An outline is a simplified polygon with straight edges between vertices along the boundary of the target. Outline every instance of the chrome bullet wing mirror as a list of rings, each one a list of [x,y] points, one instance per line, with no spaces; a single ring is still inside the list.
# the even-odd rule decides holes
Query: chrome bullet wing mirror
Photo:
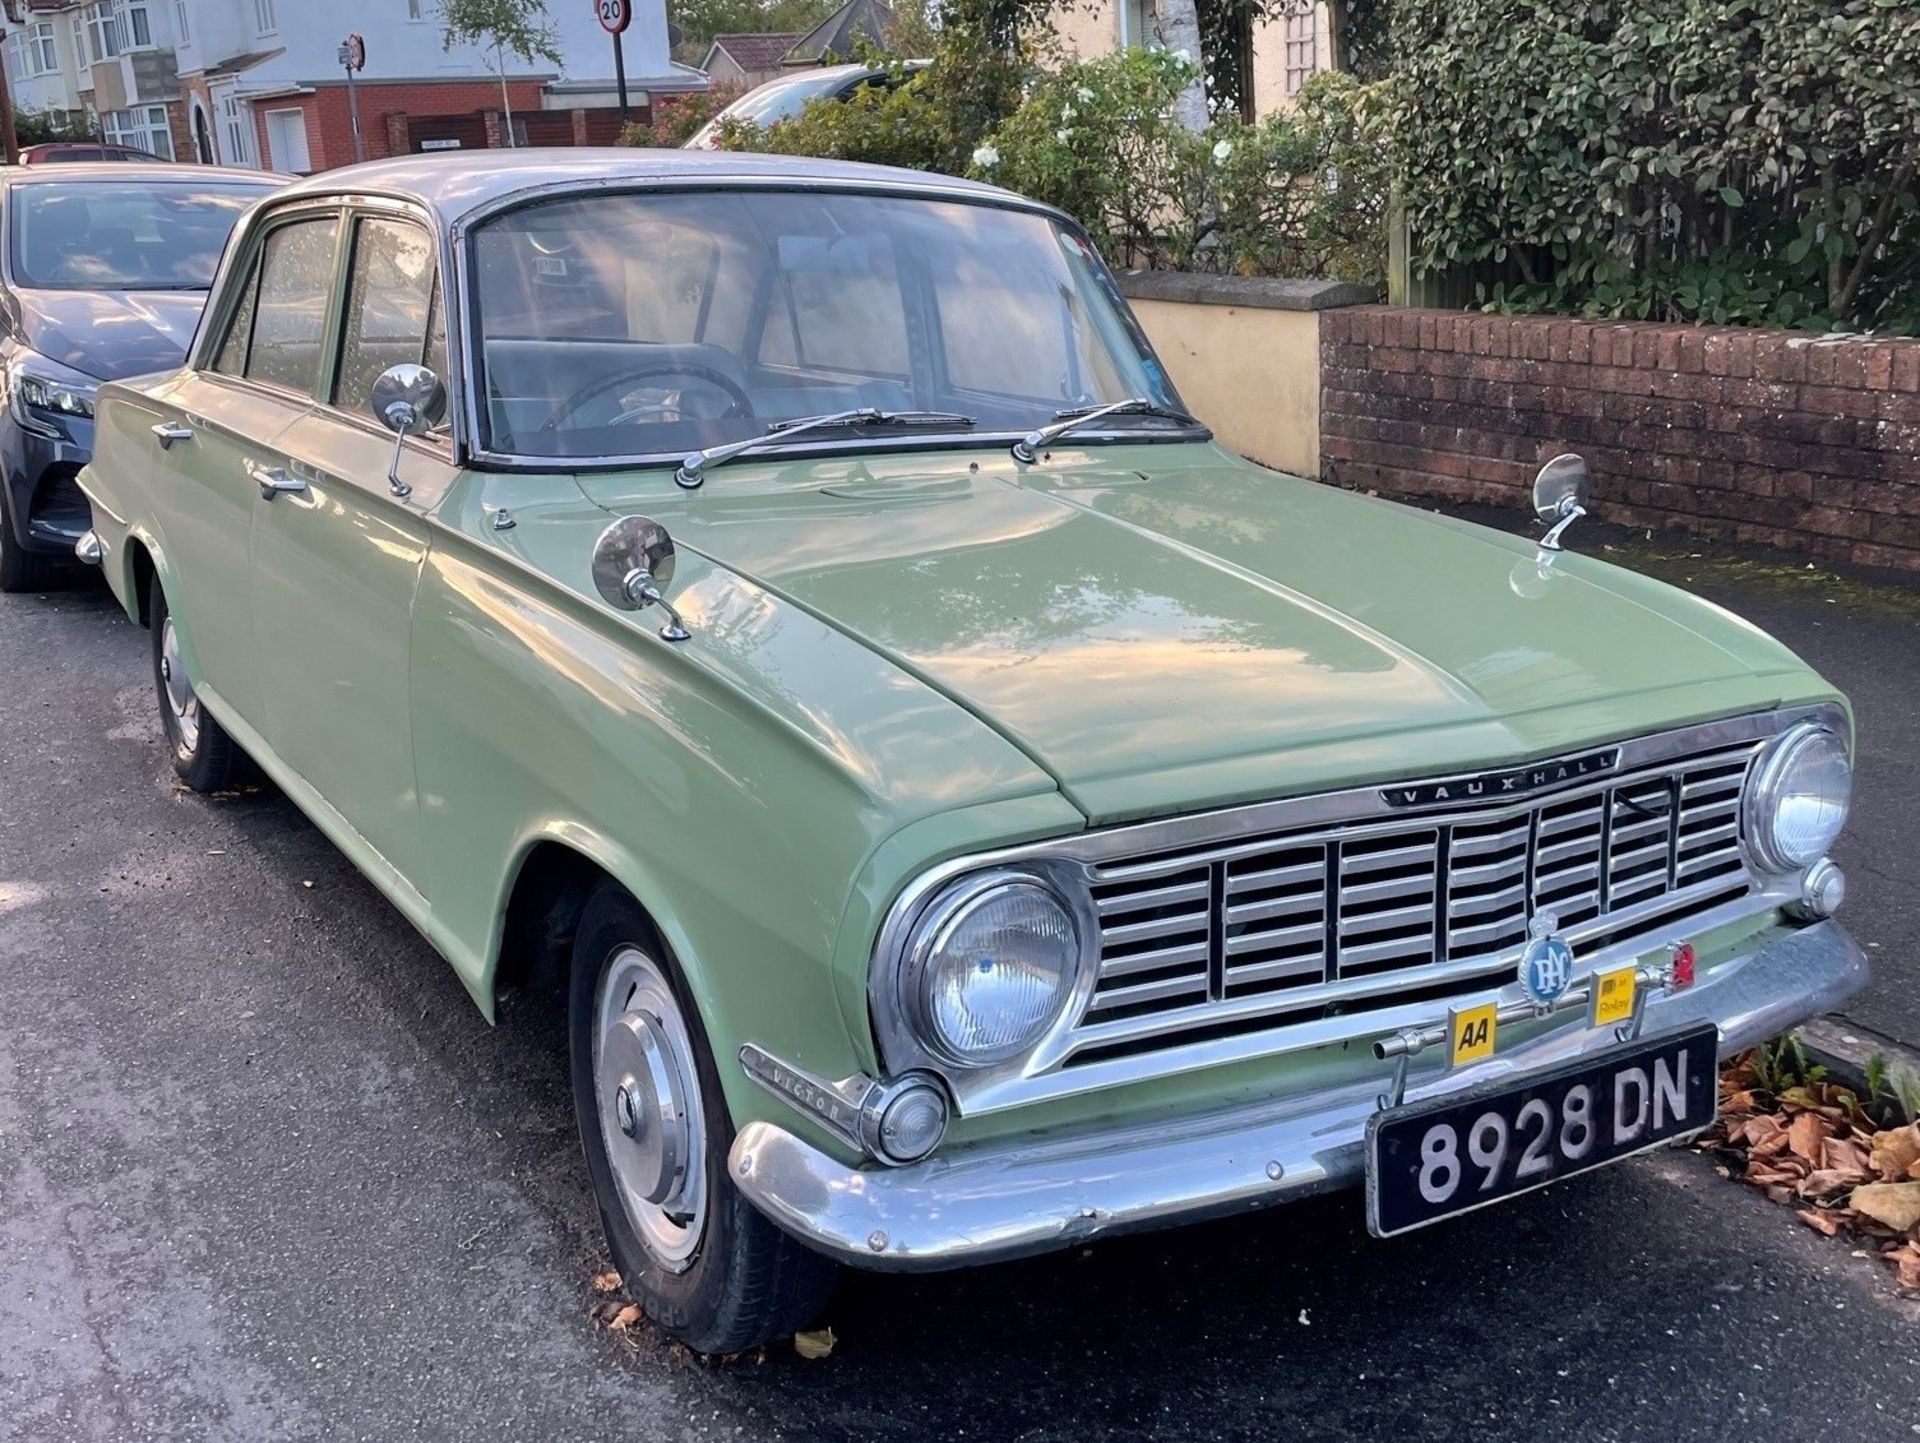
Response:
[[[1560,537],[1574,521],[1587,514],[1587,504],[1591,495],[1591,476],[1586,462],[1577,454],[1567,453],[1554,457],[1540,469],[1533,487],[1533,504],[1538,518],[1550,528],[1538,543],[1541,549],[1548,551],[1562,550]]]
[[[659,628],[659,636],[669,641],[684,641],[691,637],[676,610],[664,598],[664,588],[670,584],[675,570],[675,547],[665,527],[644,516],[627,516],[611,524],[601,533],[593,548],[591,570],[595,587],[609,604],[621,610],[638,610],[646,606],[659,606],[669,620]]]
[[[446,391],[443,383],[431,369],[419,364],[404,363],[387,368],[374,382],[369,395],[369,408],[397,437],[388,477],[390,492],[397,497],[409,496],[411,487],[400,479],[399,466],[404,440],[409,434],[417,435],[432,430],[445,417]]]

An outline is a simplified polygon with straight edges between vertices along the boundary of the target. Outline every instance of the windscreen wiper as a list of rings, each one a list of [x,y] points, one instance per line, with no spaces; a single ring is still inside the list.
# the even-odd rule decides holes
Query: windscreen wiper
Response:
[[[1055,412],[1054,423],[1033,431],[1012,445],[1012,456],[1019,461],[1030,465],[1037,460],[1039,449],[1080,426],[1097,419],[1116,414],[1151,416],[1174,420],[1189,426],[1200,426],[1200,422],[1190,414],[1147,397],[1134,397],[1103,405],[1072,407]]]
[[[764,434],[691,452],[683,458],[673,477],[682,488],[693,489],[703,484],[705,468],[760,448],[782,442],[802,432],[826,428],[884,424],[962,429],[975,425],[975,418],[959,413],[918,410],[893,411],[876,408],[860,408],[770,423]]]

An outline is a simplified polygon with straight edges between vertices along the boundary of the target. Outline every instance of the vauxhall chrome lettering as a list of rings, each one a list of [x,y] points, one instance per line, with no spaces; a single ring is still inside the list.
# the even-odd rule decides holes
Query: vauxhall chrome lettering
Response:
[[[1452,779],[1447,781],[1383,789],[1380,796],[1393,807],[1429,806],[1438,804],[1482,801],[1522,795],[1614,770],[1618,762],[1619,750],[1611,749],[1511,770]]]

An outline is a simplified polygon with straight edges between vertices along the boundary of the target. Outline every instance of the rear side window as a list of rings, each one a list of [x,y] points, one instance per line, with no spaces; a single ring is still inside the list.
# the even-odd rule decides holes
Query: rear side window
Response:
[[[338,221],[335,216],[285,224],[267,234],[250,300],[243,302],[221,352],[217,369],[233,369],[225,364],[245,321],[249,333],[239,374],[312,397],[320,380],[328,301],[331,294]]]
[[[434,319],[435,262],[430,237],[420,225],[372,217],[357,222],[346,300],[339,367],[331,401],[345,410],[372,415],[368,399],[375,380],[389,367],[403,363],[445,366],[443,357],[430,356],[429,338]]]

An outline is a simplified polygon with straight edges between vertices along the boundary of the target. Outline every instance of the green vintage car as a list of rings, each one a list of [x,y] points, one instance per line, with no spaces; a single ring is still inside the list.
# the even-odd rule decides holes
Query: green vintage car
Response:
[[[1264,470],[1220,448],[1185,409],[1084,234],[1065,216],[993,188],[919,174],[725,153],[572,150],[409,158],[324,173],[276,194],[237,230],[185,368],[101,391],[86,552],[153,637],[154,676],[174,768],[193,788],[218,789],[249,759],[290,795],[448,959],[489,1017],[507,988],[564,987],[582,1139],[614,1259],[650,1316],[700,1350],[735,1350],[807,1322],[839,1265],[950,1268],[1363,1184],[1372,1229],[1394,1234],[1699,1130],[1713,1114],[1715,1054],[1749,1045],[1847,997],[1865,982],[1863,955],[1832,919],[1843,881],[1827,855],[1848,809],[1852,719],[1834,689],[1755,627],[1671,588],[1560,549],[1586,495],[1576,459],[1547,466],[1537,499],[1556,531],[1534,542]]]

